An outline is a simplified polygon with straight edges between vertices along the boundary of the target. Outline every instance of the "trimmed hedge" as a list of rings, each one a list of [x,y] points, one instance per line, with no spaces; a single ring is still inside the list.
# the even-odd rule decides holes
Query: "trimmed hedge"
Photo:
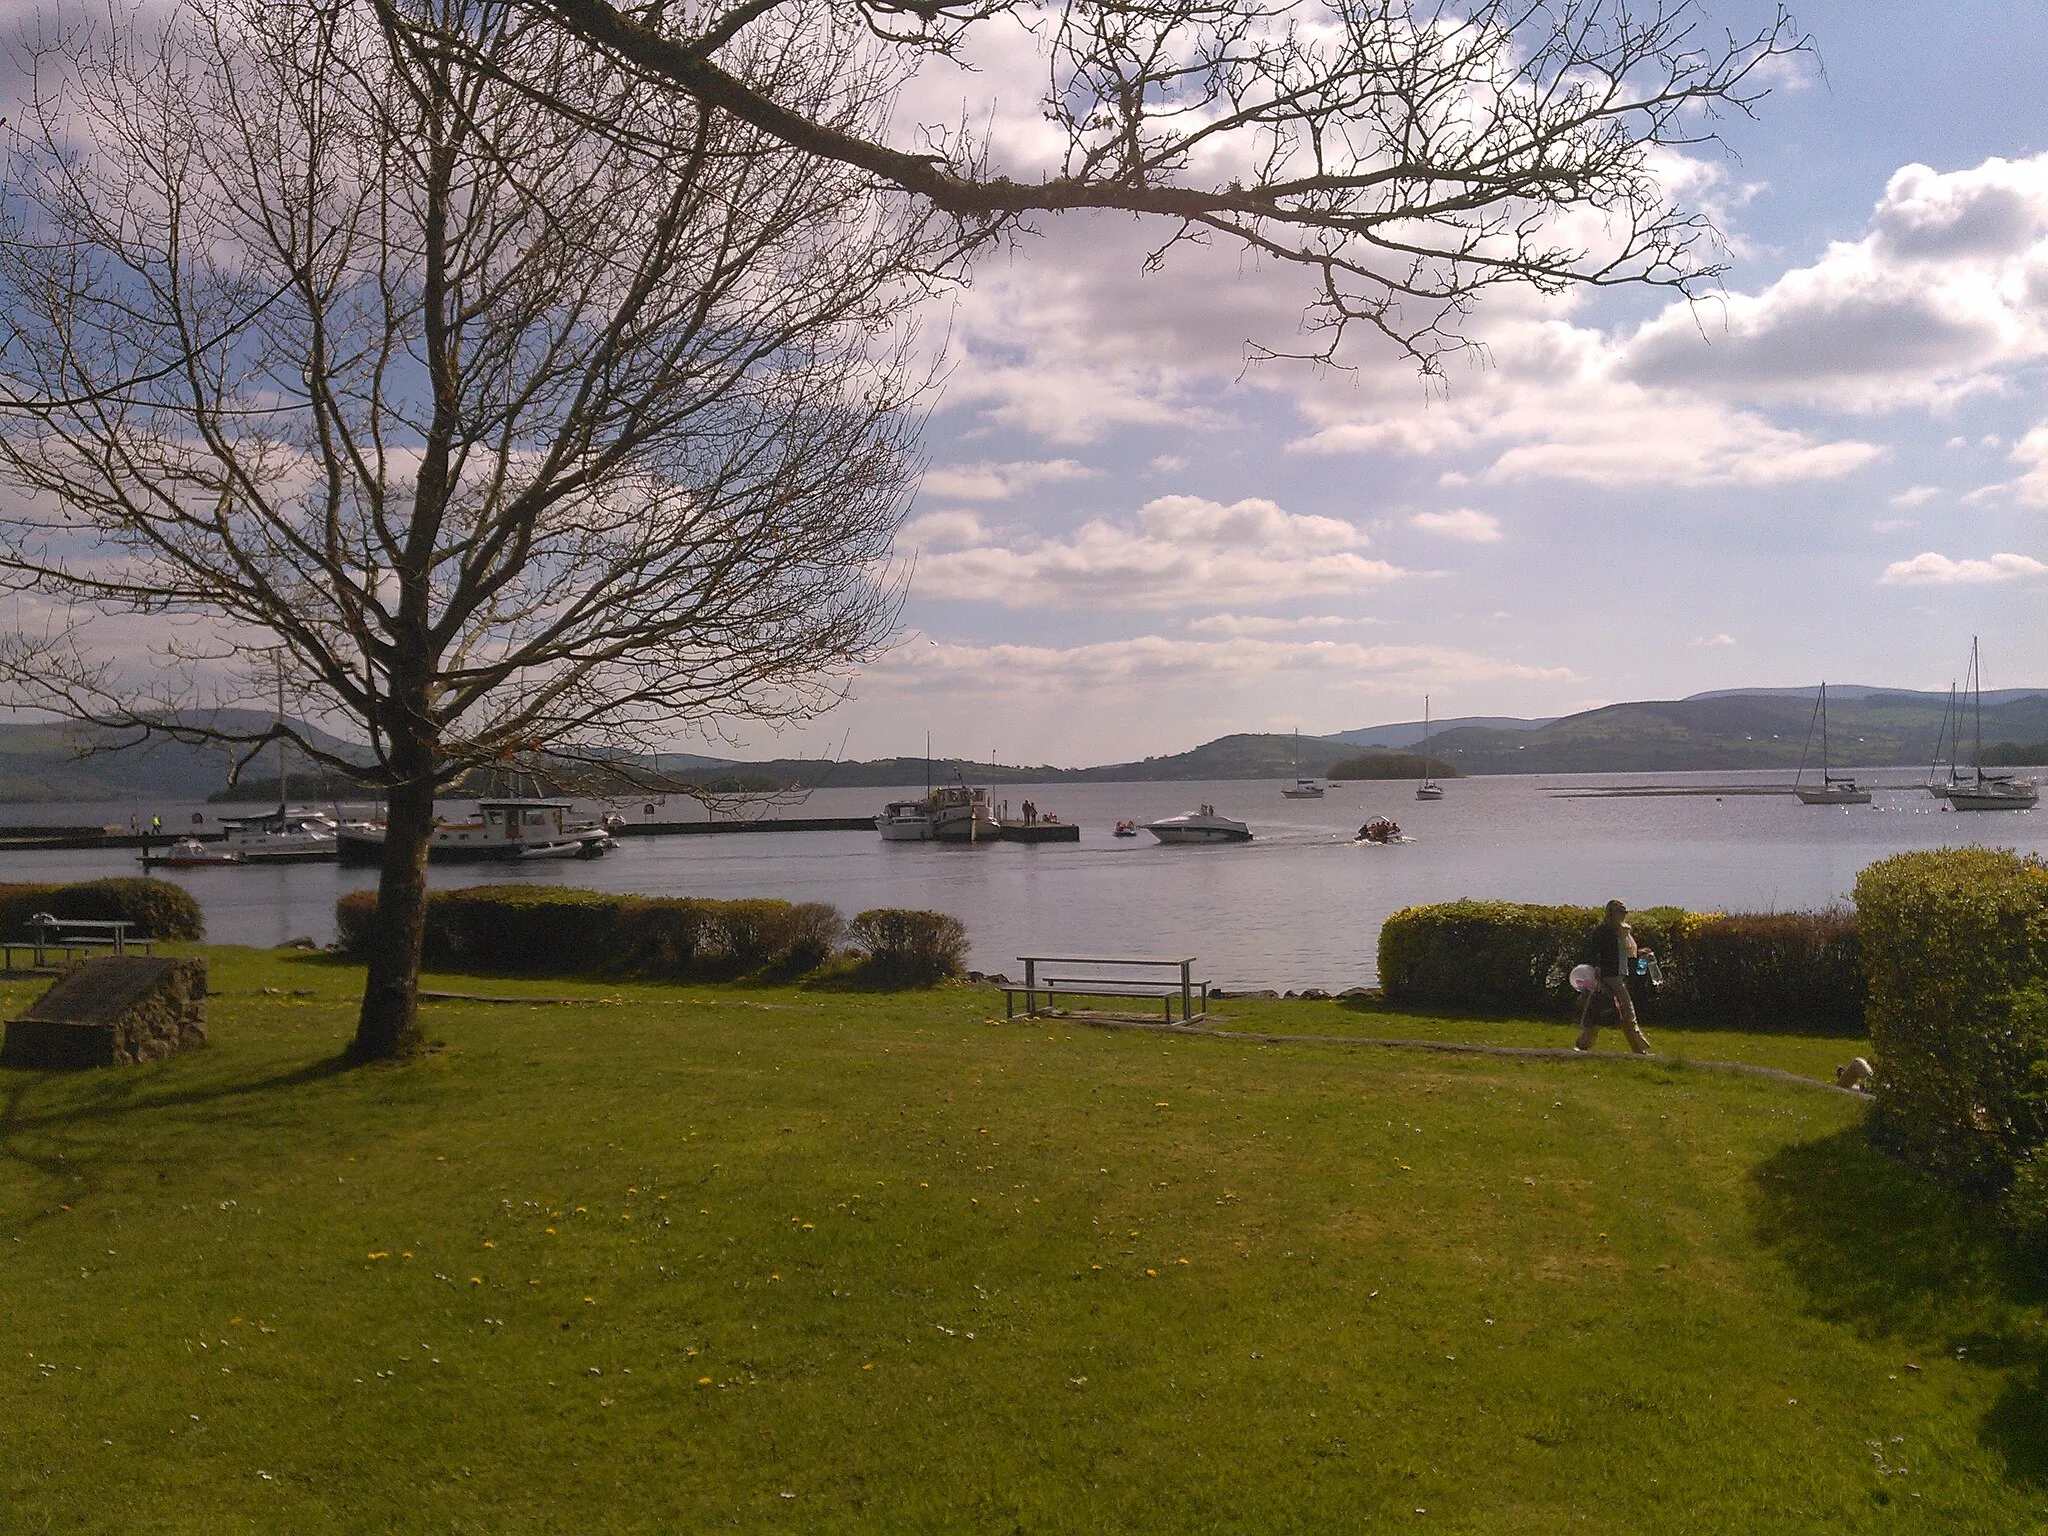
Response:
[[[857,915],[850,926],[854,944],[867,958],[867,968],[880,978],[924,985],[960,973],[969,947],[965,928],[957,918],[936,911],[903,909],[870,909]]]
[[[2048,864],[2002,851],[1963,849],[1897,855],[1870,865],[1858,876],[1856,898],[1863,933],[1878,1110],[1873,1130],[1879,1140],[1956,1188],[2008,1196],[2008,1213],[2023,1231],[2040,1222],[2037,1238],[2048,1238],[2048,1185],[2039,1169],[2048,1152]]]
[[[28,937],[26,922],[41,911],[63,919],[134,922],[147,937],[160,940],[198,940],[204,938],[204,917],[200,902],[189,892],[176,884],[151,878],[124,877],[74,884],[0,884],[0,935],[12,941]]]
[[[427,965],[554,974],[597,972],[648,977],[716,977],[770,972],[795,974],[815,969],[834,956],[848,929],[837,909],[827,904],[758,899],[653,898],[541,886],[500,884],[429,893],[423,957]],[[347,894],[337,902],[337,950],[360,958],[372,940],[377,901],[374,889]]]
[[[1847,912],[1748,915],[1690,914],[1672,906],[1632,910],[1629,920],[1640,945],[1656,951],[1667,981],[1645,1015],[1667,1021],[1730,1023],[1857,1034],[1863,1028],[1864,994],[1855,917]],[[1392,1001],[1505,1011],[1548,1012],[1572,1006],[1568,972],[1584,957],[1589,934],[1604,918],[1601,908],[1462,901],[1398,910],[1381,927],[1378,968],[1383,992]]]

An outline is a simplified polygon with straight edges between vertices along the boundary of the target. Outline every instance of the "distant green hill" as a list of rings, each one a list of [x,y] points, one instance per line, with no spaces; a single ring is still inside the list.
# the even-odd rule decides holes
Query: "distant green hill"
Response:
[[[1458,764],[1466,773],[1637,771],[1796,768],[1806,748],[1813,696],[1748,694],[1677,701],[1618,704],[1568,717],[1533,730],[1455,729],[1433,739],[1433,753]],[[1939,695],[1877,692],[1836,702],[1831,689],[1829,704],[1830,758],[1834,764],[1861,766],[1925,766],[1933,755],[1947,702]],[[2032,742],[2048,739],[2048,695],[2029,694],[1983,708],[1985,741]],[[1966,731],[1964,757],[1968,759],[1970,734]]]

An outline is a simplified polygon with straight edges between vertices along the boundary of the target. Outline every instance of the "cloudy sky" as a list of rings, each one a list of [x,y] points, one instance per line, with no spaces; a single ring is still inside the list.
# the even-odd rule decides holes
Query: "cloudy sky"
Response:
[[[1454,361],[1435,392],[1397,357],[1360,347],[1351,373],[1246,362],[1248,340],[1285,344],[1297,335],[1301,297],[1293,279],[1216,249],[1143,272],[1147,232],[1122,219],[1055,221],[979,270],[930,322],[949,336],[949,373],[926,439],[932,464],[900,548],[917,562],[904,646],[861,678],[849,703],[806,732],[746,740],[750,755],[797,748],[867,757],[922,750],[1015,762],[1086,763],[1176,751],[1232,730],[1332,731],[1418,715],[1427,691],[1438,714],[1546,714],[1722,687],[1844,681],[1945,688],[1981,632],[1989,686],[2048,682],[2048,393],[2048,103],[2033,76],[2048,51],[2048,8],[2013,4],[1830,0],[1796,7],[1819,61],[1781,83],[1755,122],[1728,125],[1728,151],[1673,170],[1726,232],[1730,268],[1720,295],[1690,308],[1653,292],[1551,301],[1496,294],[1468,326],[1486,356]],[[1000,67],[968,81],[928,79],[913,107],[943,121],[1000,86]],[[1029,90],[1015,91],[995,112],[998,144],[1029,158]],[[1709,14],[1739,28],[1759,7],[1707,0]]]

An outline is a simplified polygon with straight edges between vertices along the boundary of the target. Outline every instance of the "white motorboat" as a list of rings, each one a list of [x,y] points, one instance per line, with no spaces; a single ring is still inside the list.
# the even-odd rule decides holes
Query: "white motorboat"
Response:
[[[1975,721],[1975,742],[1972,773],[1967,777],[1952,769],[1945,796],[1955,811],[2026,811],[2035,807],[2040,797],[2034,781],[2009,774],[1986,774],[1982,763],[1981,680],[1977,640],[1973,636],[1969,683]]]
[[[1000,823],[985,788],[961,784],[938,786],[927,799],[935,840],[976,844],[1000,841]]]
[[[1829,771],[1825,681],[1820,684],[1814,715],[1810,720],[1808,737],[1794,785],[1794,793],[1804,804],[1829,806],[1870,804],[1872,797],[1871,790],[1859,785],[1853,777],[1832,775]],[[1820,765],[1821,775],[1818,783],[1807,784],[1803,777],[1808,753],[1811,749],[1817,724],[1821,744]]]
[[[1422,746],[1424,776],[1414,792],[1417,801],[1430,802],[1443,800],[1445,791],[1435,782],[1430,771],[1430,761],[1428,756],[1430,741],[1430,697],[1425,694],[1425,728]]]
[[[1163,844],[1194,844],[1251,841],[1252,834],[1247,824],[1217,814],[1213,805],[1202,804],[1197,812],[1167,818],[1147,824],[1145,828]]]
[[[253,816],[220,819],[224,835],[221,848],[236,855],[238,863],[261,864],[332,861],[339,856],[338,825],[332,816],[318,810],[280,808]]]
[[[573,806],[572,801],[537,798],[478,799],[476,813],[463,821],[436,823],[427,848],[430,863],[486,862],[600,857],[618,846],[603,824],[569,825],[564,819]],[[380,862],[387,830],[383,823],[358,823],[337,829],[342,860],[355,865]]]
[[[140,857],[145,869],[156,867],[182,869],[237,866],[244,862],[240,854],[219,844],[202,843],[195,838],[188,837],[177,841],[161,852],[143,851]]]
[[[925,800],[891,802],[875,820],[876,829],[883,841],[918,842],[932,840],[935,836],[932,816]]]

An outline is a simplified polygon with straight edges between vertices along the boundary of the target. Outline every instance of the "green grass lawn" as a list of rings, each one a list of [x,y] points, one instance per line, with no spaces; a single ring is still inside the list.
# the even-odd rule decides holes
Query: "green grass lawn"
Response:
[[[1527,1532],[2033,1531],[2048,1518],[2048,1312],[1964,1210],[1865,1149],[1859,1102],[1809,1088],[1620,1060],[1553,1064],[1109,1032],[1068,1021],[1004,1024],[985,990],[891,993],[454,980],[460,990],[615,999],[593,1007],[432,1004],[433,1053],[404,1067],[335,1072],[360,973],[326,960],[213,949],[212,1049],[144,1068],[0,1078],[0,1531],[1413,1530]],[[1329,1004],[1230,1005],[1243,1027],[1300,1033],[1421,1034],[1420,1024]],[[1853,1043],[1688,1036],[1694,1054],[1830,1067]]]

